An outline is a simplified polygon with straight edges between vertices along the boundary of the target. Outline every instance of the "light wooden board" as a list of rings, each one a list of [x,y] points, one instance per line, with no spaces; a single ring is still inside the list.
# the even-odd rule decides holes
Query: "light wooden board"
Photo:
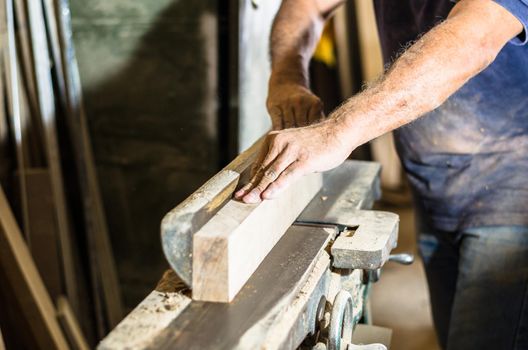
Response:
[[[28,100],[32,113],[38,113],[36,87],[35,74],[31,56],[31,47],[25,2],[24,0],[15,0],[14,2],[17,24],[17,36],[19,43],[19,50],[21,53],[20,63],[22,67],[21,72],[25,79],[26,87],[27,85]]]
[[[10,174],[10,156],[8,150],[9,137],[8,133],[8,129],[7,116],[5,112],[5,101],[4,97],[5,79],[4,69],[3,62],[4,58],[2,53],[0,52],[0,183],[6,180]],[[3,7],[0,6],[0,19],[4,19],[3,12]],[[4,50],[4,46],[2,40],[0,40],[0,51]]]
[[[66,291],[75,313],[79,314],[79,289],[75,271],[75,261],[73,248],[71,226],[66,199],[56,127],[56,119],[55,100],[49,62],[49,56],[42,4],[38,1],[29,1],[27,5],[31,39],[33,60],[35,69],[38,106],[44,129],[44,135],[46,154],[49,166],[52,190],[56,211],[57,225],[63,263]]]
[[[192,287],[192,236],[206,223],[232,198],[232,194],[239,183],[243,181],[242,178],[246,171],[256,159],[261,148],[264,136],[248,149],[240,154],[229,164],[176,207],[166,214],[162,221],[161,226],[162,248],[169,263],[178,276],[187,286]]]
[[[26,182],[29,201],[28,202],[29,229],[31,240],[30,250],[38,269],[42,276],[48,291],[53,300],[63,293],[62,276],[55,213],[55,207],[51,188],[49,171],[45,168],[29,168],[26,172]]]
[[[23,312],[22,316],[26,318],[40,348],[45,349],[67,349],[68,345],[55,316],[55,309],[34,263],[10,208],[2,188],[0,186],[0,265],[7,277],[7,281],[15,290]]]
[[[23,120],[24,140],[24,146],[27,157],[26,162],[29,167],[40,167],[45,166],[45,159],[43,146],[43,126],[39,116],[36,93],[35,72],[33,63],[31,59],[31,49],[29,31],[27,20],[27,9],[25,5],[26,0],[14,0],[14,4],[16,19],[16,32],[18,59],[19,92],[21,116]]]
[[[24,140],[23,119],[21,113],[21,106],[19,92],[19,79],[17,51],[15,36],[15,24],[13,4],[12,0],[6,0],[2,2],[2,13],[0,35],[5,42],[3,42],[4,63],[6,74],[6,88],[8,104],[8,111],[10,115],[13,137],[15,144],[15,151],[17,162],[17,169],[23,180],[19,184],[19,190],[22,220],[22,225],[25,230],[28,226],[27,200],[28,200],[24,175],[27,155],[24,145]],[[25,231],[27,240],[29,237]]]
[[[218,302],[230,302],[247,280],[301,212],[322,187],[322,174],[311,174],[302,178],[287,189],[278,198],[271,200],[266,200],[258,204],[245,204],[239,201],[231,200],[207,223],[193,236],[193,299],[198,300]]]
[[[121,291],[109,236],[104,208],[99,186],[87,121],[84,109],[81,85],[72,37],[70,12],[68,0],[54,0],[57,11],[57,18],[52,10],[52,1],[46,0],[44,4],[46,13],[52,20],[56,18],[57,26],[49,26],[52,47],[53,59],[57,60],[57,46],[60,42],[62,63],[57,71],[59,83],[59,90],[65,87],[67,110],[66,124],[72,140],[76,165],[78,169],[82,194],[85,223],[89,243],[93,248],[90,252],[91,267],[98,275],[92,278],[93,284],[98,286],[102,295],[102,300],[107,322],[110,327],[116,326],[123,317]]]
[[[57,300],[57,317],[61,324],[68,339],[72,350],[89,350],[90,348],[79,325],[67,298],[61,295]]]
[[[5,346],[2,335],[1,330],[0,331],[0,350],[5,350]]]

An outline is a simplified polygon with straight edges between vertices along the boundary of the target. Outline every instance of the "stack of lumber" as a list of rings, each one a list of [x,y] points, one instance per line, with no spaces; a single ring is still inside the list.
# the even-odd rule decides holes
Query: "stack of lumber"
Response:
[[[122,317],[121,296],[93,159],[72,38],[68,0],[0,0],[0,281],[0,332],[7,348],[39,348],[43,349],[86,348],[116,325]]]

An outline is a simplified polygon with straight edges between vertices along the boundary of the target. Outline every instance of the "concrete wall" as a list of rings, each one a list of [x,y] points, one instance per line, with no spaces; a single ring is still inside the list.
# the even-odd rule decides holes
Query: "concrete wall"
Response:
[[[265,0],[255,1],[258,6],[254,7],[250,0],[240,0],[239,51],[239,129],[238,133],[239,141],[239,151],[246,149],[257,139],[271,128],[271,122],[266,109],[266,101],[269,75],[270,71],[269,48],[269,38],[272,22],[281,2],[280,0]]]
[[[226,148],[236,137],[236,151],[244,150],[269,129],[271,124],[265,106],[270,68],[269,57],[269,34],[273,18],[280,4],[280,0],[260,0],[256,9],[249,0],[238,0],[238,16],[229,16],[230,20],[237,20],[238,35],[229,36],[238,50],[238,74],[229,89],[229,103],[235,109],[234,126],[218,125],[229,118],[219,115],[217,96],[227,93],[219,89],[218,72],[218,36],[218,9],[229,4],[215,0],[187,1],[183,0],[71,0],[74,37],[95,157],[113,245],[126,305],[132,307],[150,291],[167,266],[160,247],[159,224],[163,215],[184,199],[218,170]],[[229,134],[230,140],[219,134],[220,129]]]
[[[217,0],[186,1],[182,0],[71,0],[74,37],[94,150],[111,236],[127,306],[131,307],[146,295],[154,286],[166,265],[160,246],[159,225],[162,216],[218,171],[217,100],[217,21],[216,14]]]

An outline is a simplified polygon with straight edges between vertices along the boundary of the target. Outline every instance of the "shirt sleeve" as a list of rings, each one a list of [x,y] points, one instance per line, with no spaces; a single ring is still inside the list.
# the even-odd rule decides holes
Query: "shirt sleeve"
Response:
[[[495,0],[495,2],[502,6],[518,19],[524,27],[523,31],[516,37],[509,42],[515,45],[524,45],[528,43],[528,0]]]

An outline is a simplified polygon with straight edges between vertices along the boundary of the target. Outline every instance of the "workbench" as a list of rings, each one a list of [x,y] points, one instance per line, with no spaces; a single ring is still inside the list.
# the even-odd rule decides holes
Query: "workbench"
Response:
[[[370,323],[371,318],[367,307],[369,288],[379,277],[381,267],[390,259],[404,264],[412,262],[412,257],[404,255],[391,256],[390,252],[397,244],[399,218],[396,214],[369,210],[380,195],[379,177],[380,167],[378,163],[349,160],[337,168],[322,175],[322,187],[259,265],[230,303],[193,300],[192,289],[192,238],[229,200],[255,157],[256,152],[254,147],[245,152],[167,215],[162,222],[162,245],[172,269],[165,272],[158,285],[99,345],[98,349],[294,349],[387,349],[391,331],[380,330],[378,344],[358,345],[361,323]]]

